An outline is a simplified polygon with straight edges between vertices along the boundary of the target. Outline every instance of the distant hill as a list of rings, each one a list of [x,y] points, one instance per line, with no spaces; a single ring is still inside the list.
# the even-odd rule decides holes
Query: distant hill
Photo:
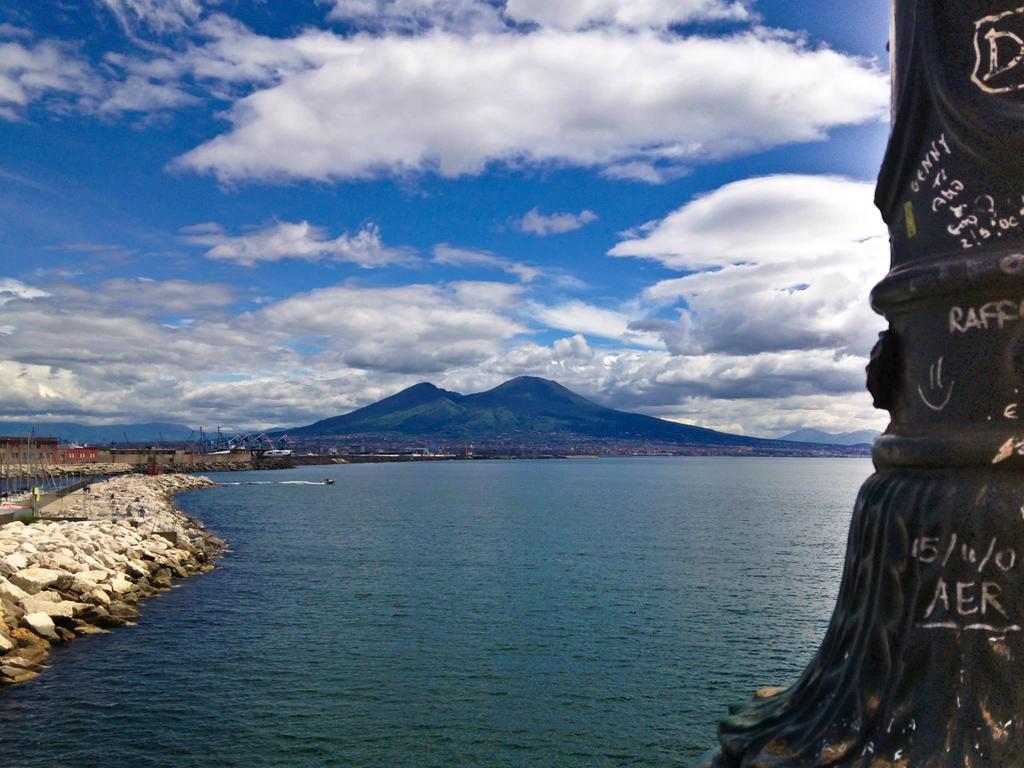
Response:
[[[874,430],[863,430],[840,433],[831,433],[811,428],[803,428],[795,431],[779,439],[793,442],[850,446],[864,444],[871,444],[881,433]]]
[[[802,445],[730,434],[605,407],[591,401],[550,380],[526,376],[513,379],[489,391],[467,395],[441,389],[429,383],[421,383],[373,404],[347,414],[322,420],[307,426],[287,430],[289,437],[311,439],[319,438],[408,436],[416,438],[473,442],[498,441],[525,444],[564,439],[582,438],[606,441],[630,441],[695,446],[715,446],[775,452],[790,449],[799,452],[807,449]]]
[[[69,442],[93,444],[125,443],[125,432],[130,443],[155,443],[160,440],[161,434],[165,441],[181,442],[189,439],[194,434],[190,427],[180,424],[156,422],[147,423],[93,426],[70,422],[0,422],[0,435],[16,436],[32,434],[33,429],[37,436],[58,437]]]

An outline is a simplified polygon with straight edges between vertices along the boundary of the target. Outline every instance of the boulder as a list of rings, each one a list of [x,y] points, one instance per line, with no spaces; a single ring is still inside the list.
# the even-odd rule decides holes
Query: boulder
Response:
[[[15,572],[10,579],[11,583],[19,587],[29,594],[35,594],[57,584],[66,577],[73,578],[67,572],[51,569],[32,567]]]
[[[14,640],[5,633],[0,632],[0,654],[7,653],[15,649],[17,645]]]
[[[85,569],[84,565],[71,556],[60,552],[46,556],[46,564],[52,568],[74,573]]]
[[[31,680],[37,677],[39,673],[18,668],[6,665],[0,665],[0,684],[6,684],[11,685],[23,683]]]
[[[107,610],[111,616],[128,621],[138,619],[141,615],[139,611],[123,602],[117,601],[112,601]]]
[[[26,614],[22,619],[22,626],[42,638],[47,640],[58,641],[62,638],[56,633],[56,627],[50,616],[45,613]]]
[[[109,612],[105,607],[97,605],[92,605],[84,611],[81,616],[81,620],[98,627],[108,629],[123,626],[126,622],[126,620],[113,616]]]
[[[21,588],[11,583],[8,579],[0,577],[0,598],[5,598],[11,602],[16,603],[29,596],[27,592]]]
[[[108,583],[111,591],[118,594],[123,594],[129,592],[134,586],[132,582],[121,573],[117,573]]]
[[[76,633],[71,629],[57,624],[55,632],[56,631],[61,641],[68,642],[76,638]]]
[[[111,600],[110,596],[103,589],[96,587],[84,595],[84,600],[95,605],[101,605],[105,606],[110,604]]]
[[[37,671],[41,669],[41,665],[37,662],[26,658],[17,654],[13,654],[0,658],[0,664],[18,668],[22,670]]]
[[[43,613],[52,619],[58,617],[72,618],[82,612],[86,606],[82,603],[61,600],[53,601],[46,598],[41,594],[25,598],[21,603],[27,614]]]

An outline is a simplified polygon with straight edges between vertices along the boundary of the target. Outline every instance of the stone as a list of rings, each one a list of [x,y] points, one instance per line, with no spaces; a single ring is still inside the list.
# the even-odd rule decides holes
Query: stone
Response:
[[[62,553],[56,553],[46,556],[46,563],[50,568],[66,571],[70,573],[75,573],[82,570],[85,570],[84,565],[72,557]]]
[[[97,627],[80,619],[75,621],[73,628],[73,630],[77,635],[98,634],[105,633],[107,630]]]
[[[141,615],[138,610],[120,601],[114,601],[108,606],[107,610],[111,616],[128,621],[138,619]]]
[[[15,649],[17,645],[13,639],[5,633],[0,632],[0,654],[9,652]]]
[[[21,619],[22,626],[28,629],[40,637],[49,640],[60,640],[60,636],[56,633],[56,627],[50,616],[44,613],[27,614]]]
[[[137,559],[133,559],[128,561],[125,567],[126,573],[133,578],[141,578],[149,576],[149,570]]]
[[[58,617],[72,618],[82,612],[86,606],[82,603],[61,600],[53,601],[45,598],[41,595],[27,597],[21,603],[27,614],[44,613],[52,619]]]
[[[10,601],[16,603],[29,596],[28,592],[17,586],[5,578],[0,578],[0,598],[5,598]]]
[[[68,642],[76,638],[76,633],[71,629],[58,625],[55,630],[57,633],[61,641]]]
[[[84,611],[81,616],[81,620],[101,628],[108,629],[123,626],[126,622],[126,620],[113,616],[110,613],[104,606],[92,605]]]
[[[29,594],[35,594],[57,584],[66,576],[71,576],[65,572],[51,569],[32,567],[15,572],[10,579],[11,583],[19,587]]]
[[[111,591],[118,594],[122,594],[129,592],[134,586],[132,582],[122,574],[118,573],[108,582]]]
[[[95,605],[101,605],[105,606],[110,604],[111,599],[108,593],[97,587],[84,595],[84,600]]]
[[[0,684],[5,684],[12,685],[24,683],[38,677],[39,673],[4,665],[0,665]]]
[[[28,659],[20,655],[8,655],[0,659],[0,663],[11,667],[15,667],[24,670],[38,671],[41,667],[39,663]]]

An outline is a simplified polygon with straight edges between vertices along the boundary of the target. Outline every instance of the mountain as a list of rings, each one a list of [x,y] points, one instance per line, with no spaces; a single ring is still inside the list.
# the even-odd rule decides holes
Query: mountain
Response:
[[[160,422],[93,426],[70,422],[39,423],[35,422],[0,422],[0,434],[15,436],[31,434],[33,430],[38,437],[59,437],[65,441],[90,444],[125,443],[125,432],[130,443],[157,443],[161,438],[161,434],[164,441],[181,442],[189,440],[194,432],[186,425]]]
[[[522,444],[580,439],[607,441],[659,443],[692,446],[714,446],[777,451],[789,449],[804,450],[801,446],[778,441],[740,436],[608,408],[591,401],[550,380],[526,376],[513,379],[489,391],[468,395],[441,389],[429,383],[421,383],[364,408],[287,431],[289,437],[303,439],[354,437],[367,438],[400,437]]]
[[[795,431],[780,438],[781,440],[793,442],[849,446],[865,444],[871,444],[881,433],[874,430],[863,430],[840,433],[831,433],[811,428],[803,428]]]

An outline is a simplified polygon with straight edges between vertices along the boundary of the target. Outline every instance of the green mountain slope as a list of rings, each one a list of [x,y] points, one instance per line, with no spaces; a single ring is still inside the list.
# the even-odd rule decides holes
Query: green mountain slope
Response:
[[[515,440],[534,440],[575,437],[606,440],[641,441],[694,445],[742,446],[755,447],[778,446],[779,442],[729,434],[608,408],[588,400],[553,381],[534,377],[518,377],[486,392],[465,395],[440,389],[429,383],[422,383],[364,408],[287,432],[294,438],[338,437],[383,434],[472,441]]]

